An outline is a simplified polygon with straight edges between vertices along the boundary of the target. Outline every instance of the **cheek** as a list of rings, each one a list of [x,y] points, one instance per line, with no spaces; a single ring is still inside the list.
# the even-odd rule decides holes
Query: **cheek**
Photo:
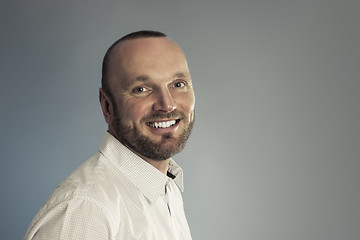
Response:
[[[194,95],[189,95],[191,96],[184,96],[180,102],[179,101],[178,105],[183,112],[184,110],[184,113],[189,115],[189,120],[192,121],[194,117],[194,115],[195,99]]]
[[[150,112],[151,108],[151,106],[148,101],[131,101],[122,107],[122,117],[123,121],[129,124],[135,125],[139,124],[139,121]]]

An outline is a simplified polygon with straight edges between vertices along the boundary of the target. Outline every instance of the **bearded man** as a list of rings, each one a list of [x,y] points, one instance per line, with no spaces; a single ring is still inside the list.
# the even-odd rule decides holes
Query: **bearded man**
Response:
[[[183,149],[193,127],[195,98],[190,73],[185,56],[179,45],[162,33],[153,31],[140,31],[126,35],[114,43],[105,54],[102,71],[102,86],[99,91],[99,97],[102,110],[108,129],[98,152],[77,169],[55,190],[35,217],[28,229],[25,239],[170,239],[192,239],[184,212],[182,196],[180,192],[183,188],[182,169],[170,158]]]

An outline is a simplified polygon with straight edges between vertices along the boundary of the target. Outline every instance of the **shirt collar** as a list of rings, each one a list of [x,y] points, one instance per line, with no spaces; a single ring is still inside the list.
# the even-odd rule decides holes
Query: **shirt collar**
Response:
[[[106,132],[101,145],[99,149],[101,153],[117,167],[117,170],[121,171],[150,201],[154,201],[164,194],[166,184],[171,178],[165,175],[134,153],[121,143],[113,136],[110,133]],[[174,181],[177,184],[181,191],[183,191],[183,175],[182,170],[176,162],[170,159],[168,172],[175,176]]]

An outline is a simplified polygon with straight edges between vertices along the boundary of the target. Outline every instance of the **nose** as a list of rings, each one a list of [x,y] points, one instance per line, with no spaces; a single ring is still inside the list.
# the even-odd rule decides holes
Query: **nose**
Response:
[[[153,110],[155,111],[170,112],[176,109],[176,105],[170,92],[169,89],[167,89],[159,91],[156,97],[156,99],[153,105]]]

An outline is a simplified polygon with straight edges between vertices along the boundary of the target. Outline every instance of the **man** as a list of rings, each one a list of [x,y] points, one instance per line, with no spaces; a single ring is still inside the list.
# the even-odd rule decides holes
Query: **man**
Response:
[[[184,54],[180,47],[163,33],[151,31],[142,31],[129,34],[115,42],[108,50],[104,58],[102,76],[102,87],[99,92],[100,103],[108,129],[100,147],[100,151],[74,171],[55,191],[49,198],[33,220],[24,239],[170,239],[191,239],[189,228],[185,217],[180,189],[182,190],[182,169],[170,158],[183,149],[190,134],[194,121],[194,108],[195,100],[191,77]]]

